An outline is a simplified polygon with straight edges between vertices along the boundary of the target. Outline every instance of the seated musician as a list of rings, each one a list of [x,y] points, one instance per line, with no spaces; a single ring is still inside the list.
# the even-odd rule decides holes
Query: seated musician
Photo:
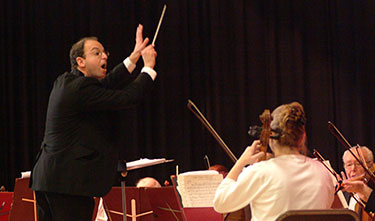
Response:
[[[136,184],[136,187],[161,187],[160,183],[154,178],[150,177],[146,177],[139,179]]]
[[[272,112],[271,128],[272,132],[269,145],[275,157],[265,161],[256,162],[266,154],[263,152],[259,152],[260,144],[259,140],[254,141],[252,145],[247,148],[235,164],[226,177],[218,187],[214,200],[214,208],[217,212],[224,213],[231,212],[242,208],[250,203],[252,214],[252,220],[274,220],[283,213],[289,210],[308,209],[327,209],[331,207],[334,196],[334,188],[331,175],[325,167],[317,160],[305,156],[306,149],[305,142],[306,138],[305,125],[305,114],[302,105],[297,102],[294,102],[289,104],[281,105]]]
[[[363,198],[361,198],[365,203],[365,211],[373,215],[375,211],[375,194],[372,188],[369,187],[364,180],[352,179],[344,179],[342,185],[342,190],[353,193],[360,194],[361,194]]]
[[[341,186],[343,191],[349,192],[355,194],[354,196],[359,197],[360,200],[366,204],[365,210],[369,213],[375,211],[375,196],[372,188],[367,185],[367,181],[371,179],[365,176],[365,170],[350,152],[346,150],[343,155],[344,168],[346,175],[342,173],[344,179]],[[362,160],[363,164],[368,167],[371,172],[374,165],[373,158],[373,154],[371,150],[364,146],[358,147],[360,148],[354,147],[350,149],[355,155],[358,159]],[[355,210],[357,202],[356,200],[349,196],[349,209]],[[362,212],[360,210],[355,212]]]
[[[346,177],[345,178],[345,174],[343,174],[344,178],[353,179],[363,176],[365,174],[365,170],[355,158],[349,151],[350,150],[346,150],[344,153],[342,158],[346,175]],[[350,149],[352,153],[354,153],[357,158],[362,160],[367,167],[372,167],[373,165],[373,155],[372,151],[365,146],[360,146],[362,147],[353,147]],[[348,194],[344,194],[346,199],[347,200],[349,205],[349,209],[354,210],[355,210],[355,205],[358,202],[354,199]],[[357,195],[359,197],[363,200],[367,199],[366,198],[361,192],[358,192]]]
[[[228,169],[224,166],[219,164],[216,164],[211,166],[210,165],[209,170],[214,170],[219,172],[219,174],[222,174],[224,179],[228,173]]]

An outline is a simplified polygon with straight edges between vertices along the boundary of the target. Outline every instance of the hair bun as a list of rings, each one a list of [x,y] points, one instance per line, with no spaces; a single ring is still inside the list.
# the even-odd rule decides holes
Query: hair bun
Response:
[[[306,122],[306,119],[305,114],[301,105],[295,102],[294,101],[291,105],[290,103],[290,110],[289,114],[286,115],[286,123],[287,125],[290,121],[294,122],[300,126],[304,126]]]
[[[305,113],[303,107],[300,103],[296,102],[291,103],[282,105],[278,107],[273,111],[272,115],[273,119],[271,123],[271,127],[273,131],[277,132],[276,134],[281,144],[296,147],[302,146],[305,134],[305,128],[306,120]]]

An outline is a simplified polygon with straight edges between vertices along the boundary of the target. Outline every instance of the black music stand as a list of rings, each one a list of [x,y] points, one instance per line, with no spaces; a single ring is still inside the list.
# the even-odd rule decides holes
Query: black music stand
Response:
[[[126,221],[126,201],[125,184],[125,178],[127,174],[127,168],[126,161],[124,160],[119,160],[118,165],[117,171],[121,173],[120,179],[121,183],[122,197],[122,205],[123,221]]]

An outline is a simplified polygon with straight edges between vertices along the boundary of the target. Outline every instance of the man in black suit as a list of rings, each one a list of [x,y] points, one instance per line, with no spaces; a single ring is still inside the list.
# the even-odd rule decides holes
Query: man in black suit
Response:
[[[31,176],[30,186],[36,193],[38,216],[40,220],[91,220],[94,207],[94,196],[103,196],[109,192],[115,179],[119,151],[115,146],[111,134],[111,111],[124,109],[135,105],[141,101],[144,96],[150,92],[157,73],[153,70],[156,63],[157,54],[152,44],[147,46],[149,39],[143,39],[143,26],[139,25],[136,32],[136,43],[132,54],[107,74],[107,61],[109,54],[105,50],[102,44],[94,37],[85,37],[73,45],[70,52],[70,58],[72,70],[59,76],[55,82],[49,98],[44,139],[37,157]],[[144,66],[138,77],[131,74],[138,60],[142,56]]]

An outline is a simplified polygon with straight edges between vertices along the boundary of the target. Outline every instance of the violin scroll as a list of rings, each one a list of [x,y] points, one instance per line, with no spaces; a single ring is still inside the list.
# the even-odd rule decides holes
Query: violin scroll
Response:
[[[261,144],[261,151],[262,151],[266,153],[270,138],[277,138],[270,135],[272,131],[270,125],[272,120],[272,116],[271,115],[270,110],[266,109],[264,111],[259,117],[262,123],[262,127],[258,126],[250,126],[248,132],[249,136],[253,137],[260,140]],[[266,157],[265,156],[260,159],[261,161],[266,159]]]
[[[260,119],[263,125],[262,126],[262,131],[259,139],[261,143],[261,151],[265,152],[266,154],[269,141],[271,134],[271,129],[270,125],[272,120],[272,117],[270,113],[270,110],[266,109],[265,109],[261,116],[260,114]],[[265,160],[266,158],[266,156],[264,156],[261,160]]]

